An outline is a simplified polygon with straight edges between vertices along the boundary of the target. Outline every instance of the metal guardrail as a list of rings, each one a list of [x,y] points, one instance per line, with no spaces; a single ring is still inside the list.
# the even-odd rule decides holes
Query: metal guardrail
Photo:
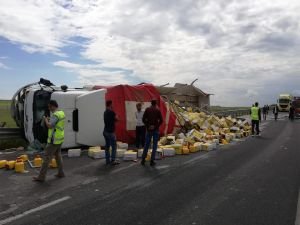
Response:
[[[0,128],[0,140],[6,139],[19,138],[21,137],[21,132],[20,128]]]
[[[215,115],[223,117],[231,116],[234,117],[238,117],[248,115],[250,114],[250,109],[244,109],[240,110],[231,110],[218,112],[212,113]]]

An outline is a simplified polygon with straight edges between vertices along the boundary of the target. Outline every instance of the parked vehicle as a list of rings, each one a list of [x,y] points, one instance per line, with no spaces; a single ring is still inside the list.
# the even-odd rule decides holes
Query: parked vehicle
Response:
[[[289,112],[292,101],[292,95],[288,94],[280,94],[279,97],[278,101],[277,99],[277,104],[280,112]]]
[[[300,97],[294,97],[293,102],[292,100],[292,104],[295,110],[294,117],[296,118],[300,118]]]

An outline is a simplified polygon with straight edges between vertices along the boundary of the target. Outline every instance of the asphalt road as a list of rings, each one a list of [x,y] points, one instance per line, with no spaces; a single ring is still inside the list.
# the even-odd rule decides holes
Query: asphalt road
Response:
[[[187,156],[180,156],[159,161],[155,169],[148,165],[143,167],[136,163],[123,163],[118,167],[105,167],[102,161],[94,161],[90,164],[80,166],[70,172],[67,178],[60,180],[50,179],[44,184],[32,184],[27,181],[29,176],[13,178],[14,182],[19,179],[24,179],[21,187],[15,188],[15,197],[21,199],[15,203],[16,207],[10,213],[0,216],[0,224],[93,225],[97,224],[106,225],[180,225],[196,224],[207,225],[291,225],[295,223],[300,182],[300,121],[291,122],[284,120],[264,122],[262,136],[254,138],[250,137],[245,140],[232,145],[224,146],[215,151],[207,153],[197,153]],[[56,200],[61,201],[45,207],[36,212],[27,211]],[[65,163],[74,168],[74,160]],[[24,215],[15,220],[17,215]],[[13,218],[10,224],[8,218]],[[24,191],[17,192],[20,188]]]

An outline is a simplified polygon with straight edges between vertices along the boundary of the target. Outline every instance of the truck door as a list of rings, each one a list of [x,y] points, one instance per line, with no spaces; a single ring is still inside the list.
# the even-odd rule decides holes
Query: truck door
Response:
[[[76,107],[78,110],[78,131],[76,134],[76,142],[79,144],[91,146],[97,146],[101,145],[101,146],[105,145],[105,141],[102,134],[104,127],[103,115],[105,110],[105,98],[106,90],[102,89],[94,91],[81,95],[76,98]]]

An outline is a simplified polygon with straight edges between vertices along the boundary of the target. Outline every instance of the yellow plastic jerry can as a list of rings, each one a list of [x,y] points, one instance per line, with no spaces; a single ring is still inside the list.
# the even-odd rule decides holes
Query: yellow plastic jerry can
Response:
[[[57,166],[58,168],[57,163],[55,158],[53,158],[50,163],[49,166],[52,168],[57,168]]]
[[[194,153],[197,152],[197,147],[193,145],[191,145],[189,149],[190,151],[190,153]]]
[[[225,139],[222,139],[221,142],[223,145],[227,145],[228,143],[229,142]]]
[[[151,159],[151,153],[149,151],[145,160],[148,161],[152,160]]]
[[[0,169],[5,168],[7,163],[7,160],[0,160]]]
[[[42,166],[43,160],[40,156],[41,155],[37,155],[34,159],[33,161],[34,167],[40,168]]]
[[[174,144],[173,143],[172,148],[174,148],[177,155],[179,155],[183,154],[182,147],[182,145],[180,144]]]
[[[14,160],[10,160],[12,161],[7,161],[6,168],[7,169],[11,170],[14,169],[16,161]]]
[[[20,158],[17,158],[15,165],[15,172],[20,173],[24,173],[25,169],[25,166],[23,161],[22,158],[18,157]]]
[[[28,160],[28,155],[24,154],[19,157],[23,160],[23,162],[29,161]]]
[[[183,146],[182,150],[182,154],[185,154],[186,155],[190,153],[190,151],[188,147],[187,146]]]

